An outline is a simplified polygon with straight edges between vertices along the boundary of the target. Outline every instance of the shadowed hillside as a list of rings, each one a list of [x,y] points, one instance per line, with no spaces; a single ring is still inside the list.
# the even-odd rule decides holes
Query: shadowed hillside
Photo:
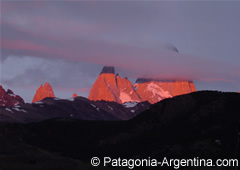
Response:
[[[29,147],[30,153],[36,150],[43,150],[52,154],[82,161],[89,166],[91,157],[96,156],[100,157],[109,156],[113,158],[148,158],[148,157],[160,159],[164,157],[173,158],[194,158],[192,157],[219,159],[236,158],[237,154],[238,124],[240,120],[240,94],[236,93],[225,93],[209,91],[202,91],[167,99],[153,105],[147,110],[130,120],[126,121],[88,121],[63,118],[52,119],[36,123],[27,124],[23,125],[19,124],[1,124],[2,133],[0,137],[0,145],[8,148],[4,153],[1,148],[1,159],[8,157],[10,160],[11,155],[15,155],[16,149],[11,152],[7,151],[13,147],[20,151],[24,145]],[[31,160],[37,162],[38,157],[34,155]],[[8,163],[7,161],[0,166],[6,167]],[[50,159],[45,155],[43,155],[44,159]],[[224,169],[216,166],[214,169]],[[18,156],[25,154],[20,152]],[[206,169],[205,167],[199,168],[195,169]],[[167,167],[161,167],[162,170]],[[194,168],[190,166],[189,170]],[[227,166],[225,169],[231,169]],[[66,162],[63,161],[58,164]],[[24,162],[28,164],[31,162]]]

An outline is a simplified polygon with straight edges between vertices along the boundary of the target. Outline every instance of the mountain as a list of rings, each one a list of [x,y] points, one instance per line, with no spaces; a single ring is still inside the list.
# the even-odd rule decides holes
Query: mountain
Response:
[[[43,87],[42,84],[40,86],[37,90],[35,95],[32,101],[32,103],[39,101],[47,97],[55,97],[53,90],[51,86],[47,81],[44,85]]]
[[[126,78],[121,78],[117,73],[115,76],[115,71],[114,67],[107,67],[105,66],[98,77],[91,89],[88,99],[96,101],[97,100],[114,101],[120,103],[131,101],[141,102],[142,101],[147,101],[153,104],[163,99],[168,98],[179,95],[190,93],[197,91],[192,81],[177,81],[157,80],[141,78],[137,79],[135,85],[134,83],[134,87],[131,82]]]
[[[77,97],[78,96],[75,92],[72,96],[73,97]]]
[[[155,103],[166,98],[170,98],[171,97],[189,93],[197,91],[192,81],[177,81],[155,80],[140,78],[142,79],[137,79],[135,84],[134,85],[135,88],[137,93],[142,100],[143,101],[148,101],[153,104],[154,103]]]
[[[114,67],[109,67],[105,66],[102,70],[100,74],[92,87],[88,98],[90,100],[96,101],[97,100],[113,101],[122,104],[122,103],[132,101],[141,102],[141,100],[136,92],[133,87],[131,82],[126,78],[121,78],[117,73],[115,76],[115,71]]]
[[[19,104],[24,104],[24,100],[18,95],[15,95],[12,90],[8,89],[7,92],[5,91],[1,85],[0,86],[0,107],[12,107]]]
[[[73,159],[85,163],[90,166],[90,161],[92,157],[99,157],[103,163],[103,157],[109,157],[113,159],[156,159],[161,162],[167,156],[168,162],[172,159],[213,159],[213,165],[217,159],[239,159],[238,136],[239,132],[240,110],[240,93],[225,93],[213,91],[201,91],[162,100],[153,105],[147,110],[141,113],[131,120],[123,121],[94,121],[78,120],[66,118],[59,118],[27,124],[9,123],[0,123],[1,134],[0,139],[1,152],[0,153],[0,169],[14,169],[13,166],[26,167],[22,169],[45,169],[40,167],[52,167],[52,169],[59,169],[60,165],[68,165],[68,169],[75,169],[76,163],[70,161]],[[219,167],[189,166],[177,167],[180,162],[174,162],[171,167],[164,166],[160,168],[142,167],[135,167],[138,169],[164,169],[205,170],[209,169],[214,170],[224,170],[235,169],[238,167]],[[118,166],[113,169],[130,169],[132,168]],[[106,169],[101,162],[99,169]],[[60,162],[59,156],[63,156]],[[89,169],[83,167],[79,169]]]
[[[57,98],[47,97],[38,102],[23,104],[11,107],[0,108],[0,122],[14,122],[27,123],[40,121],[53,118],[71,118],[83,120],[103,120],[107,121],[114,120],[127,120],[133,118],[141,112],[149,108],[151,103],[145,102],[140,103],[134,102],[129,102],[121,104],[115,102],[101,101],[91,101],[86,98],[82,97],[77,97],[66,99],[61,99]]]

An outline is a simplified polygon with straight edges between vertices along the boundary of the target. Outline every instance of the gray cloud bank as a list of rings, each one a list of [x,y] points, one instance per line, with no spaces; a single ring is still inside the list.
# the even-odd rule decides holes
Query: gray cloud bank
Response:
[[[161,1],[149,2],[70,2],[63,1],[59,2],[32,2],[28,1],[20,2],[2,2],[1,7],[1,70],[2,84],[26,87],[31,84],[35,85],[49,81],[61,91],[62,87],[73,88],[89,88],[98,74],[103,65],[114,65],[122,75],[132,78],[143,77],[165,79],[189,79],[199,82],[198,89],[208,89],[209,82],[213,88],[220,90],[237,91],[240,87],[240,59],[239,55],[240,33],[240,22],[238,17],[240,13],[240,2],[233,1],[229,2],[165,2]],[[174,50],[175,45],[180,52],[178,53]],[[173,45],[169,49],[169,42]]]

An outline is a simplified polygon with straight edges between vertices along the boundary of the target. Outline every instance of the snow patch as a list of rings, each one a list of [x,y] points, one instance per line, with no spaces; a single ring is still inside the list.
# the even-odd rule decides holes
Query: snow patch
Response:
[[[5,108],[5,110],[10,112],[13,113],[13,111],[9,108]]]
[[[19,109],[18,107],[14,107],[11,109],[18,111],[19,112],[23,112],[27,113],[28,112],[23,109]]]
[[[149,84],[148,84],[146,89],[144,90],[150,91],[153,95],[153,97],[157,96],[158,97],[158,101],[159,100],[166,98],[170,98],[172,97],[169,92],[170,91],[166,91],[161,88],[161,87],[156,84],[152,82]]]
[[[131,101],[135,101],[133,100],[132,99],[127,93],[126,93],[122,91],[120,93],[119,99],[120,97],[121,102],[123,103]]]
[[[96,108],[97,111],[100,111],[100,109],[96,106],[94,104],[90,104],[95,108]]]
[[[7,94],[12,97],[17,97],[15,96],[17,95],[13,94],[9,93],[11,94]]]
[[[122,105],[126,108],[128,108],[135,107],[138,103],[134,101],[135,102],[126,102]]]
[[[95,109],[96,107],[96,106],[92,104],[91,104]]]
[[[11,108],[17,111],[20,111],[20,109],[18,108]]]
[[[39,101],[38,102],[34,102],[34,104],[45,104],[43,102]]]
[[[74,101],[74,100],[73,96],[72,98],[66,99],[69,101]]]
[[[134,110],[129,110],[133,113],[136,111]]]
[[[17,102],[13,104],[15,105],[13,106],[19,105],[21,103]]]
[[[113,108],[107,105],[109,109],[113,110]]]
[[[58,100],[62,100],[60,98],[56,98],[55,96],[54,100],[56,100],[57,101]]]

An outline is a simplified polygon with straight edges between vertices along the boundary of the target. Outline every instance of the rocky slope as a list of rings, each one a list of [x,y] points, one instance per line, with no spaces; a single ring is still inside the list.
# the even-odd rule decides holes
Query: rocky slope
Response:
[[[8,89],[6,92],[0,84],[0,107],[12,107],[19,104],[23,104],[24,102],[24,101],[19,95],[15,95],[12,90]]]
[[[116,159],[120,158],[129,159],[153,158],[161,162],[165,156],[169,159],[192,159],[197,158],[204,159],[213,159],[213,164],[218,159],[239,159],[240,153],[238,146],[238,141],[240,114],[240,104],[240,93],[227,93],[208,91],[202,91],[163,100],[153,105],[147,110],[137,116],[133,119],[126,121],[87,121],[61,118],[28,124],[0,124],[1,133],[0,140],[0,145],[3,149],[0,153],[0,168],[5,169],[5,167],[9,168],[14,165],[11,160],[31,169],[35,169],[40,166],[46,161],[47,155],[42,155],[42,159],[38,159],[40,154],[32,154],[41,149],[45,153],[56,153],[67,158],[73,158],[85,162],[89,165],[92,157],[99,157],[103,163],[103,157],[107,156]],[[186,166],[179,168],[186,170],[224,170],[235,169],[238,167],[203,167]],[[159,169],[179,169],[172,164],[172,167],[163,166]],[[69,165],[68,169],[76,169],[73,163]],[[137,167],[137,169],[153,169],[145,166],[143,167]],[[130,169],[127,167],[113,167],[116,169]],[[67,162],[60,160],[56,166]],[[28,145],[27,151],[28,155],[26,157],[26,149],[22,147]],[[99,168],[107,169],[101,164]],[[158,170],[160,166],[153,168]],[[50,162],[48,166],[53,166]]]
[[[51,86],[48,82],[46,82],[43,87],[42,83],[39,88],[38,88],[34,97],[32,101],[32,103],[39,101],[47,97],[55,97],[53,90]]]
[[[34,103],[28,104],[30,103],[18,105],[11,107],[0,108],[0,122],[19,122],[24,123],[35,122],[53,118],[59,118],[57,117],[66,118],[71,118],[83,120],[127,120],[133,118],[141,112],[149,108],[150,103],[146,102],[139,103],[135,102],[128,102],[123,104],[119,104],[115,102],[101,101],[91,101],[86,98],[82,97],[76,97],[68,99],[62,99],[49,97]]]

